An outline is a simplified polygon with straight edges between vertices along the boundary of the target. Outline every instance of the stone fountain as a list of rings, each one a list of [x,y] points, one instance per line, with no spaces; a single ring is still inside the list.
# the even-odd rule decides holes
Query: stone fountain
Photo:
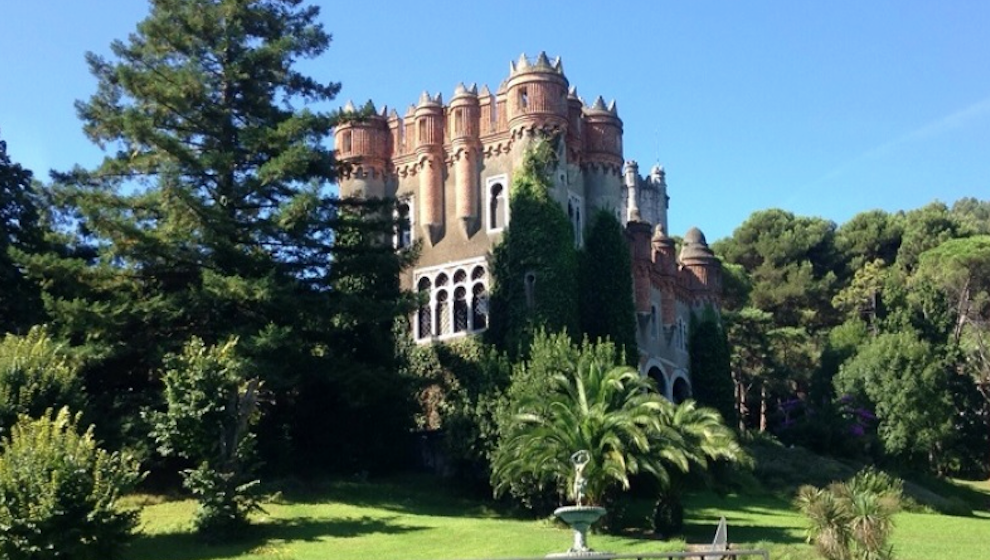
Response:
[[[570,458],[575,468],[575,475],[572,491],[574,495],[576,505],[559,507],[554,511],[554,515],[562,520],[570,526],[574,532],[573,543],[568,552],[551,554],[547,557],[557,557],[580,556],[587,557],[603,553],[597,553],[587,546],[587,530],[606,513],[606,509],[602,507],[584,505],[586,485],[586,480],[583,475],[583,470],[592,458],[587,450],[581,450],[574,453]]]

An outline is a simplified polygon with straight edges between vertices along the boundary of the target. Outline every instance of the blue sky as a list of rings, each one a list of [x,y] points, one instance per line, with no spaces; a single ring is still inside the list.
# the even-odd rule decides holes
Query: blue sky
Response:
[[[668,170],[671,232],[681,234],[695,224],[712,240],[728,235],[754,211],[776,206],[803,215],[818,215],[842,223],[860,211],[911,209],[936,199],[951,202],[963,196],[990,197],[990,2],[983,1],[721,1],[556,1],[319,2],[325,27],[335,38],[325,56],[302,64],[317,79],[343,82],[339,105],[350,99],[404,108],[425,89],[449,96],[458,82],[496,85],[507,76],[509,62],[523,53],[561,56],[570,82],[589,103],[597,95],[616,100],[625,126],[625,156],[647,168],[658,161]],[[95,165],[102,153],[84,138],[72,102],[90,96],[96,88],[83,60],[86,50],[106,54],[113,39],[126,37],[148,10],[140,0],[6,1],[0,18],[0,136],[8,142],[10,156],[45,179],[48,170]]]

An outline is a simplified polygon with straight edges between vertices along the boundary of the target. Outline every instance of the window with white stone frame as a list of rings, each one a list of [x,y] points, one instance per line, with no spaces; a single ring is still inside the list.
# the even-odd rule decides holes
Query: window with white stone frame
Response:
[[[414,274],[414,284],[419,297],[420,305],[415,318],[415,337],[417,341],[424,342],[462,336],[483,331],[488,327],[488,281],[487,262],[482,258],[418,270]]]
[[[575,247],[579,248],[583,246],[583,237],[584,219],[583,210],[584,206],[582,197],[572,193],[568,193],[568,216],[571,223],[573,236]]]
[[[508,192],[509,184],[507,174],[487,178],[486,185],[485,216],[488,232],[493,233],[502,231],[507,226],[509,219],[509,199]]]
[[[413,197],[409,196],[400,199],[397,204],[393,216],[395,220],[395,227],[393,235],[393,247],[396,249],[405,249],[411,247],[414,240],[413,235],[414,230]]]

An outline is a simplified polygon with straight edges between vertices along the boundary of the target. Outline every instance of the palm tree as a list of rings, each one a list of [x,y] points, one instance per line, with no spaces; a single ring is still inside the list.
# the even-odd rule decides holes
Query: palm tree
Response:
[[[598,504],[611,486],[629,487],[629,476],[643,471],[666,480],[667,474],[658,454],[654,452],[652,435],[660,431],[660,419],[665,402],[657,393],[650,380],[629,367],[605,363],[593,357],[582,356],[570,371],[553,375],[547,393],[533,393],[520,402],[494,454],[492,477],[496,493],[501,493],[519,481],[532,481],[540,487],[551,486],[569,493],[573,485],[574,468],[570,461],[571,454],[579,450],[588,450],[592,459],[583,472],[586,482],[585,495],[589,503]]]
[[[545,390],[528,392],[515,404],[492,460],[492,479],[497,495],[521,484],[543,488],[555,488],[560,496],[572,494],[574,470],[569,457],[578,450],[588,450],[592,458],[583,473],[586,480],[585,495],[589,503],[600,505],[610,491],[628,489],[631,476],[642,473],[656,479],[663,488],[669,485],[672,472],[686,472],[693,466],[706,468],[709,460],[717,458],[738,458],[744,456],[731,431],[725,427],[716,411],[697,407],[692,401],[677,407],[659,395],[652,380],[622,363],[614,351],[607,351],[607,343],[587,344],[571,353],[558,353],[561,357],[575,356],[573,364],[556,364]],[[533,346],[543,344],[538,337]]]

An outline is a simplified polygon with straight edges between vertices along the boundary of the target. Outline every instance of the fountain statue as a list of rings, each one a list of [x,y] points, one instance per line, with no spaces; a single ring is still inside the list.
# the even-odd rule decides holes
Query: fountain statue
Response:
[[[584,505],[583,502],[586,496],[587,481],[582,472],[591,460],[591,454],[586,450],[578,450],[570,458],[575,470],[572,491],[576,505],[557,508],[553,514],[569,525],[574,530],[574,538],[572,546],[567,552],[551,554],[547,557],[588,556],[598,554],[587,546],[587,531],[589,527],[606,513],[606,509],[601,507]]]

